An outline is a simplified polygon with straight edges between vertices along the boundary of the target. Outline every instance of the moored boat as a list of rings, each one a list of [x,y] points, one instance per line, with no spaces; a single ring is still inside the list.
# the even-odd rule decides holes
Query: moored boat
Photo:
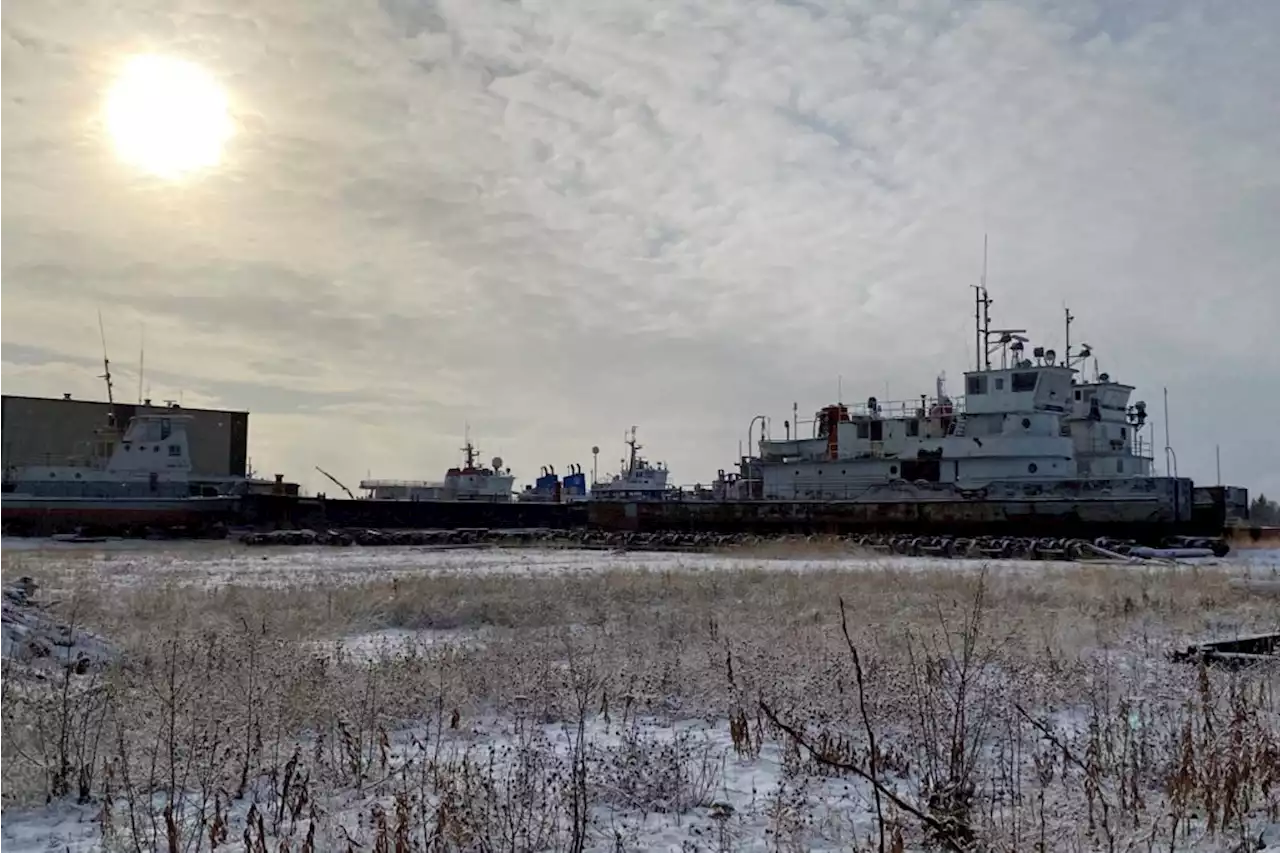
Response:
[[[191,418],[168,411],[136,415],[122,433],[111,418],[104,428],[97,430],[86,455],[57,464],[9,466],[4,471],[0,505],[5,533],[38,535],[73,531],[132,532],[173,530],[196,531],[214,529],[232,516],[238,495],[246,490],[249,482],[243,478],[224,478],[215,482],[193,478],[187,424]]]

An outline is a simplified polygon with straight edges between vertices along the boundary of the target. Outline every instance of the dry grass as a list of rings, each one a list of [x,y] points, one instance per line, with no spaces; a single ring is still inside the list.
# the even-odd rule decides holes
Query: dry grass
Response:
[[[784,756],[783,785],[765,806],[773,838],[803,847],[815,821],[803,793],[834,773],[870,772],[887,796],[880,825],[909,844],[967,839],[982,850],[1117,849],[1137,838],[1165,848],[1197,833],[1238,839],[1260,815],[1280,809],[1280,721],[1276,671],[1228,674],[1169,664],[1163,653],[1194,639],[1276,629],[1280,597],[1243,588],[1232,570],[1090,566],[998,572],[869,568],[846,570],[612,571],[580,576],[435,575],[314,588],[151,586],[120,589],[73,560],[42,578],[35,558],[6,561],[6,576],[21,571],[60,588],[60,612],[110,637],[123,652],[122,665],[109,672],[38,685],[6,677],[3,786],[6,806],[69,795],[100,804],[103,829],[128,849],[192,850],[240,839],[255,849],[344,849],[346,835],[370,849],[624,849],[651,812],[706,810],[721,779],[716,758],[701,741],[647,741],[637,717],[716,720],[745,759],[772,748]],[[483,643],[418,647],[368,660],[352,654],[321,655],[310,642],[388,628],[484,630]],[[468,727],[502,719],[507,735],[477,752],[459,751]],[[732,822],[721,818],[714,848],[731,848]],[[361,802],[358,822],[342,818],[334,801]],[[948,837],[909,809],[959,829]],[[839,598],[848,606],[848,643],[840,629]],[[605,811],[630,819],[631,830],[600,818]],[[863,671],[856,681],[850,652],[857,648]],[[600,739],[602,720],[619,736]]]

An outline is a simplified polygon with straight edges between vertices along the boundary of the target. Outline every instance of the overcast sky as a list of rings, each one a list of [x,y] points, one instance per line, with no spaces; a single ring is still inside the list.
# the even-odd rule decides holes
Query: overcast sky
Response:
[[[437,478],[458,459],[465,423],[486,457],[499,452],[523,482],[545,464],[589,463],[598,443],[601,469],[616,467],[629,425],[681,483],[704,482],[733,464],[753,414],[771,414],[777,434],[795,401],[805,415],[836,397],[917,397],[945,370],[954,391],[972,360],[972,293],[988,232],[994,319],[1061,350],[1064,301],[1112,376],[1136,386],[1158,420],[1167,385],[1180,473],[1213,482],[1215,444],[1221,444],[1224,481],[1280,494],[1280,4],[1272,0],[977,2],[973,0],[609,0],[502,2],[483,0],[8,0],[3,17],[3,386],[6,393],[103,397],[96,311],[102,309],[119,395],[134,400],[143,325],[151,397],[249,410],[253,465],[323,489],[315,464],[350,482],[365,476]],[[237,126],[220,168],[177,184],[145,175],[118,160],[100,123],[102,97],[122,62],[143,50],[199,61],[227,88]]]

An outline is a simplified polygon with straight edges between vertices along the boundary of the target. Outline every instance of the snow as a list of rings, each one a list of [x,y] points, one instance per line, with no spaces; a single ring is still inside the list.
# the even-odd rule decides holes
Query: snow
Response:
[[[725,719],[684,719],[676,707],[668,717],[627,716],[615,707],[610,716],[592,708],[583,730],[596,798],[591,813],[590,851],[700,851],[845,850],[874,848],[875,808],[870,786],[854,777],[804,770],[778,739],[765,739],[756,755],[739,755]],[[1080,564],[1013,561],[980,561],[857,555],[827,555],[765,560],[751,555],[589,552],[554,549],[490,549],[437,551],[419,548],[247,548],[234,543],[57,543],[4,540],[7,580],[19,565],[23,573],[92,580],[104,589],[158,586],[328,587],[395,578],[440,575],[491,577],[588,576],[604,572],[867,571],[1031,574],[1081,569]],[[325,817],[315,850],[346,850],[343,833],[368,841],[370,812],[377,805],[391,813],[397,788],[424,757],[418,743],[433,739],[434,756],[455,770],[468,765],[512,785],[532,744],[550,761],[569,762],[573,729],[562,722],[542,724],[509,707],[465,722],[457,732],[427,721],[390,732],[387,772],[356,790],[335,785],[315,790],[315,802]],[[488,625],[430,630],[386,628],[303,642],[309,650],[330,659],[373,665],[445,648],[481,648],[498,637],[499,628]],[[63,850],[73,852],[106,850],[99,822],[101,803],[57,802],[37,809],[6,808],[0,826],[5,853]],[[4,626],[5,658],[17,658],[35,637],[99,664],[115,654],[105,639],[79,631],[65,647],[68,630],[34,606],[6,599]],[[1275,583],[1280,551],[1245,549],[1222,561],[1196,561],[1185,566],[1227,566],[1242,582]],[[1064,739],[1084,735],[1090,723],[1086,708],[1056,710],[1047,721]],[[270,850],[287,838],[291,850],[299,849],[310,822],[271,831]],[[1202,835],[1175,848],[1179,852],[1231,849],[1228,841]],[[1280,853],[1280,825],[1259,823],[1255,835],[1270,853]],[[269,794],[255,787],[231,807],[240,827],[252,801],[265,802]],[[1132,695],[1142,696],[1158,673],[1140,669],[1133,672]],[[1128,666],[1133,662],[1114,649],[1098,657],[1109,665]],[[1125,564],[1125,571],[1168,570],[1167,563]]]
[[[94,572],[103,583],[128,585],[164,583],[256,586],[311,586],[361,583],[369,580],[444,574],[489,575],[575,575],[617,571],[711,571],[772,570],[789,571],[856,570],[976,572],[984,567],[991,572],[1038,573],[1093,564],[1050,561],[952,559],[869,554],[805,556],[803,551],[790,558],[679,552],[596,551],[549,548],[513,548],[437,549],[422,547],[249,547],[233,542],[156,542],[120,540],[103,543],[75,543],[5,538],[2,546],[12,560],[37,560],[46,566]],[[1241,576],[1268,577],[1280,568],[1280,550],[1240,549],[1224,560],[1198,559],[1172,564],[1186,566],[1227,565],[1240,568]],[[1167,569],[1172,563],[1154,560],[1126,564],[1136,571]]]
[[[106,640],[77,626],[61,622],[46,613],[41,602],[36,598],[34,586],[24,577],[4,588],[0,621],[2,626],[3,658],[7,662],[47,673],[62,667],[74,667],[81,671],[105,666],[117,655]]]

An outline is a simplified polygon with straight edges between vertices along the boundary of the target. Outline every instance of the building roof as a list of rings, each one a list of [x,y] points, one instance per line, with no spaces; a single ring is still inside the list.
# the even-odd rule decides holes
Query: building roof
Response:
[[[159,405],[153,404],[119,401],[114,405],[161,410],[172,408],[185,412],[194,413],[237,414],[249,415],[248,410],[240,409],[217,409],[190,407],[176,405],[172,407],[166,406],[162,401]],[[68,396],[56,397],[45,397],[28,395],[2,394],[4,401],[13,400],[22,400],[43,403],[73,403],[106,406],[110,405],[107,401],[78,398]]]

